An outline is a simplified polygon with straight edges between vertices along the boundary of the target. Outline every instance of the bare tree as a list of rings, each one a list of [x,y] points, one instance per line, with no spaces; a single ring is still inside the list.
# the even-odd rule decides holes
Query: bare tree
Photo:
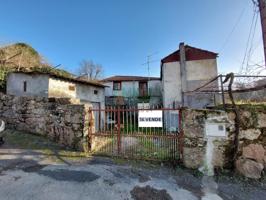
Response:
[[[96,64],[91,60],[84,60],[80,63],[79,68],[79,73],[80,77],[89,79],[90,80],[97,80],[102,77],[103,73],[103,67],[101,65],[97,64]]]

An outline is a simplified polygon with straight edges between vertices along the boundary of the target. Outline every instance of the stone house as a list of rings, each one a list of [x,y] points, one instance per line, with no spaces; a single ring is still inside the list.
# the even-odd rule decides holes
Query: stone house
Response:
[[[105,88],[106,104],[107,105],[115,106],[116,105],[130,106],[134,106],[140,103],[149,103],[150,106],[157,105],[162,105],[161,81],[159,77],[153,77],[131,76],[113,76],[102,80],[103,84],[108,87]]]
[[[194,108],[202,108],[214,105],[214,96],[209,94],[191,94],[185,93],[196,89],[218,75],[217,68],[217,59],[218,54],[216,53],[193,47],[180,43],[178,50],[172,53],[161,60],[161,74],[163,99],[163,103],[164,107],[183,106]],[[214,82],[212,85],[213,88],[218,88],[218,82]]]
[[[7,84],[6,93],[10,95],[21,96],[36,96],[50,98],[69,98],[80,104],[89,104],[95,109],[105,109],[104,85],[94,81],[82,80],[70,77],[66,77],[49,73],[35,72],[13,72],[8,74],[7,79]],[[99,120],[96,120],[96,127],[98,126]],[[99,118],[96,115],[95,118]]]

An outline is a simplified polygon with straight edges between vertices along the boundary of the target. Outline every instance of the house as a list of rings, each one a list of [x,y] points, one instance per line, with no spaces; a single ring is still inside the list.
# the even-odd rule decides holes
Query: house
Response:
[[[163,97],[163,103],[164,107],[169,107],[184,106],[194,108],[201,108],[214,105],[214,96],[211,94],[197,94],[193,93],[189,94],[188,91],[192,91],[199,87],[203,85],[210,80],[218,75],[217,68],[217,58],[218,54],[216,53],[204,50],[180,43],[178,50],[172,53],[161,60],[161,74]],[[218,82],[214,82],[211,86],[213,88],[218,88]]]
[[[7,86],[6,90],[7,94],[18,96],[37,96],[49,98],[53,97],[60,98],[68,98],[77,99],[80,103],[84,104],[89,103],[95,108],[104,108],[105,103],[104,100],[104,90],[105,86],[97,82],[77,79],[72,77],[68,77],[45,72],[39,72],[31,71],[29,72],[12,72],[8,74],[7,79]]]
[[[135,106],[139,103],[149,103],[149,105],[153,106],[162,104],[161,81],[159,77],[153,77],[131,76],[113,76],[102,80],[102,81],[106,87],[105,90],[106,101],[106,105],[113,106],[121,105],[126,106]]]
[[[13,72],[8,74],[7,79],[7,86],[6,90],[7,94],[18,96],[37,96],[49,98],[53,97],[58,98],[69,98],[73,99],[78,100],[79,103],[92,105],[93,109],[105,109],[105,102],[104,91],[105,87],[104,85],[94,81],[90,81],[61,75],[43,72],[30,71],[32,72]],[[96,131],[99,127],[99,123],[102,126],[104,120],[98,111],[94,112],[95,121],[95,125]]]

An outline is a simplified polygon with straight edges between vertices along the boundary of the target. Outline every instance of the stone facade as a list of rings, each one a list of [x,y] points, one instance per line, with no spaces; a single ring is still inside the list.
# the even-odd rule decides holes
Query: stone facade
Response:
[[[207,141],[205,135],[205,122],[210,119],[215,119],[215,122],[220,123],[218,122],[226,123],[226,137],[217,138],[213,141],[214,147],[212,163],[215,168],[231,168],[234,166],[233,159],[233,151],[235,132],[235,114],[231,111],[226,112],[228,113],[211,110],[195,110],[185,109],[183,112],[183,131],[184,135],[183,140],[183,162],[186,167],[196,169],[202,167],[204,163]],[[247,107],[243,106],[239,108],[240,110],[240,131],[238,139],[238,146],[237,159],[235,165],[237,171],[244,176],[251,178],[260,178],[262,174],[263,168],[265,171],[266,163],[266,109],[263,107]]]
[[[85,117],[87,106],[80,104],[71,104],[71,99],[56,99],[54,98],[50,99],[42,97],[17,97],[9,95],[0,94],[0,118],[4,120],[7,124],[7,127],[10,128],[44,136],[46,136],[52,140],[58,143],[71,148],[76,149],[81,149],[82,145],[82,140],[87,133],[86,126],[85,127],[86,122]]]
[[[219,123],[226,123],[229,130],[230,126],[229,120],[225,112],[214,111],[208,110],[199,110],[183,109],[183,117],[182,121],[184,138],[183,136],[183,162],[185,167],[195,169],[202,167],[204,165],[207,140],[205,133],[205,124],[206,120],[211,119]],[[226,154],[227,147],[230,143],[229,136],[225,137],[221,137],[217,138],[213,141],[214,145],[214,149],[213,158],[212,162],[215,167],[223,167],[228,161]]]
[[[250,106],[245,108],[245,107],[241,108],[240,115],[240,130],[239,139],[238,158],[236,162],[236,170],[241,174],[247,177],[257,179],[261,177],[266,166],[266,110],[264,106],[254,106],[252,107]]]

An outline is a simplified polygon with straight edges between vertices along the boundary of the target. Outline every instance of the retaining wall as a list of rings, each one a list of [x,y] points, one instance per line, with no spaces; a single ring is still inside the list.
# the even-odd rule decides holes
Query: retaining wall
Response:
[[[0,118],[4,120],[7,124],[7,127],[18,130],[40,135],[45,136],[58,143],[75,149],[81,149],[82,145],[82,140],[87,133],[85,124],[86,124],[85,116],[88,106],[80,104],[72,104],[71,100],[67,99],[51,99],[39,97],[17,97],[9,95],[0,94]]]
[[[235,114],[230,110],[226,112],[222,111],[208,110],[199,110],[183,109],[183,135],[184,133],[183,142],[183,162],[186,167],[195,169],[204,166],[207,140],[205,133],[205,124],[207,120],[213,120],[217,123],[225,123],[226,131],[226,137],[218,137],[213,141],[214,149],[212,163],[216,168],[232,168],[235,164],[237,171],[246,176],[252,178],[259,178],[263,169],[266,169],[266,110],[264,106],[239,106],[240,118],[240,131],[238,139],[238,146],[236,163],[233,162],[233,158],[235,131]],[[251,173],[255,172],[255,174]]]

